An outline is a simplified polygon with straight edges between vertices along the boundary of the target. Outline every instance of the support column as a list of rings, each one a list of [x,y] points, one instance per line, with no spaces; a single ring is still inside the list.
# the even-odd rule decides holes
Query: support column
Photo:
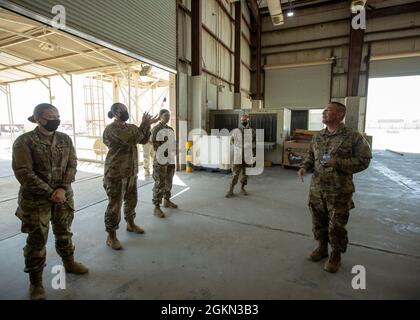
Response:
[[[345,122],[346,126],[354,130],[358,131],[362,133],[365,132],[365,128],[366,106],[366,97],[357,97],[345,97],[346,113]]]
[[[242,1],[238,1],[234,3],[235,13],[235,33],[234,31],[235,37],[234,64],[234,109],[241,109],[241,38],[242,10]]]
[[[202,75],[202,1],[193,0],[191,3],[191,43],[192,41],[191,50],[191,64],[192,70],[190,95],[192,111],[192,119],[191,128],[205,128],[205,123],[203,120],[204,113],[202,99],[203,86]]]
[[[202,55],[202,0],[192,0],[191,3],[191,54],[192,76],[197,76],[202,74],[202,61],[201,63]]]
[[[115,76],[114,75],[112,84],[113,92],[113,103],[115,103],[119,102],[119,91],[120,85],[118,79],[119,78]]]
[[[203,75],[198,75],[200,76],[195,76],[191,77],[191,92],[190,90],[191,97],[192,115],[191,128],[193,129],[200,128],[205,129],[205,119],[203,120],[205,113],[203,109],[203,103],[202,99],[203,89]]]
[[[177,114],[176,109],[176,75],[171,73],[170,75],[169,73],[169,90],[167,99],[168,99],[169,104],[169,108],[172,115],[172,128],[176,128],[177,121],[176,114]]]
[[[73,77],[74,76],[70,75],[70,84],[69,82],[71,93],[71,97],[72,115],[72,126],[73,130],[74,146],[75,150],[77,148],[76,133],[76,126],[75,113],[74,96]]]
[[[252,109],[260,109],[262,105],[262,83],[261,52],[261,17],[259,12],[258,5],[256,0],[248,0],[248,5],[250,8],[252,14],[251,17],[251,43],[252,51],[251,55],[252,75]]]
[[[131,119],[133,122],[133,117],[131,107],[131,72],[129,66],[128,68],[128,76],[127,81],[128,89],[127,87],[128,101],[128,110],[132,119]]]
[[[350,24],[350,33],[349,56],[348,68],[347,81],[347,96],[359,96],[358,91],[360,75],[360,71],[362,58],[363,47],[364,33],[365,29],[353,29]],[[351,16],[354,17],[354,15]],[[351,25],[351,19],[350,22]]]
[[[49,94],[50,104],[53,104],[53,99],[51,85],[51,80],[52,79],[48,78],[48,86]]]
[[[359,29],[354,29],[350,24],[349,62],[348,60],[347,81],[347,96],[345,100],[347,111],[345,122],[347,126],[354,130],[364,133],[365,127],[366,97],[359,97],[359,86],[363,49],[364,36],[365,30],[361,28]],[[353,13],[350,23],[351,25],[351,21],[355,15]]]

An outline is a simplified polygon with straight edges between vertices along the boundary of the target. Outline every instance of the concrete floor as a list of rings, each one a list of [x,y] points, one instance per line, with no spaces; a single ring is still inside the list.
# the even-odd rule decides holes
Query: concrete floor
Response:
[[[122,222],[119,235],[125,249],[119,252],[112,251],[105,244],[103,217],[107,202],[101,183],[101,177],[96,173],[79,172],[74,186],[77,211],[73,227],[76,256],[90,267],[90,275],[82,276],[67,275],[67,290],[53,290],[51,286],[51,267],[61,262],[55,252],[52,233],[48,245],[48,265],[44,273],[48,299],[420,299],[420,171],[420,155],[398,155],[387,152],[375,152],[371,167],[356,177],[355,209],[351,213],[348,229],[351,244],[343,258],[343,266],[337,274],[331,275],[322,270],[323,263],[313,263],[305,260],[306,253],[313,248],[310,216],[306,205],[309,185],[309,176],[302,185],[294,170],[286,170],[280,167],[267,168],[263,175],[250,178],[249,197],[237,196],[231,199],[223,198],[230,176],[218,173],[196,172],[192,174],[178,173],[172,193],[181,209],[166,209],[168,217],[162,220],[153,216],[151,200],[153,181],[140,176],[139,198],[137,222],[147,230],[145,235],[135,235],[127,233]],[[19,222],[15,216],[17,184],[10,175],[10,163],[1,160],[0,176],[0,299],[27,299],[28,278],[23,272],[22,249],[25,243],[25,236],[19,232]],[[351,270],[354,265],[363,265],[366,269],[366,290],[353,290],[351,284],[353,276]]]

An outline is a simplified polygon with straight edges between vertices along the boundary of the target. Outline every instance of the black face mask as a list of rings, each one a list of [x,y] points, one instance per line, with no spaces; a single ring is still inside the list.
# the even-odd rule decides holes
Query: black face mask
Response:
[[[128,111],[122,111],[119,116],[121,120],[125,122],[126,121],[129,119],[129,115]]]
[[[59,126],[61,121],[57,119],[58,120],[51,120],[43,119],[47,121],[48,122],[44,125],[42,125],[44,129],[45,129],[50,132],[53,132],[57,130]]]
[[[249,122],[242,122],[242,126],[245,127],[247,127],[248,123]]]

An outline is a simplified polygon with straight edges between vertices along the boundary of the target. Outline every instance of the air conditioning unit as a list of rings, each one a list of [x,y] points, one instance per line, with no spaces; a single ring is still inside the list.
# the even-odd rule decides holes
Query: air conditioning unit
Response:
[[[284,19],[282,11],[281,4],[280,0],[267,0],[267,3],[269,11],[272,21],[273,25],[277,26],[278,25],[283,25],[284,23]]]
[[[284,19],[283,14],[278,15],[272,16],[271,16],[273,24],[273,25],[277,26],[278,25],[283,25],[284,23]]]

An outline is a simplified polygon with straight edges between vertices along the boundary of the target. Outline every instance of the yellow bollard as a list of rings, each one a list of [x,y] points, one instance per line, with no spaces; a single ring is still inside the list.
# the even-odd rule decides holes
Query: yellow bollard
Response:
[[[186,145],[186,152],[187,150],[186,157],[186,172],[189,173],[193,172],[192,154],[192,148],[193,142],[191,141],[187,141],[185,147]]]

